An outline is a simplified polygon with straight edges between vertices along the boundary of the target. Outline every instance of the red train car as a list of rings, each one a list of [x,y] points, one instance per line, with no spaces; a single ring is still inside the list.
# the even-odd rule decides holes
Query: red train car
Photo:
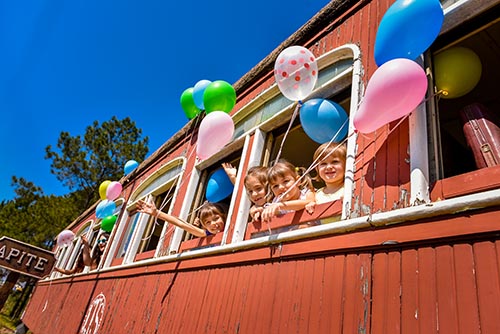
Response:
[[[445,19],[438,37],[417,60],[425,70],[429,85],[423,102],[405,118],[385,124],[369,134],[356,131],[353,122],[371,77],[378,68],[374,59],[375,40],[381,19],[393,2],[381,0],[334,0],[234,85],[238,100],[231,114],[235,127],[234,139],[217,153],[202,161],[196,158],[196,139],[202,115],[196,117],[123,180],[122,196],[115,201],[117,220],[98,268],[71,275],[56,274],[38,283],[22,320],[35,333],[382,333],[500,333],[500,247],[498,218],[500,206],[500,165],[478,168],[458,113],[465,107],[479,102],[494,114],[500,114],[500,98],[495,83],[500,75],[500,0],[441,1]],[[302,211],[286,214],[268,223],[248,224],[250,203],[242,181],[250,166],[271,164],[279,154],[297,166],[310,166],[318,144],[307,137],[298,119],[292,120],[296,104],[282,95],[274,79],[274,62],[282,50],[293,45],[305,46],[317,57],[318,82],[307,99],[322,98],[337,102],[349,114],[344,200],[317,205],[312,215]],[[224,162],[231,162],[238,170],[234,191],[225,201],[230,208],[224,232],[198,239],[178,228],[135,210],[140,199],[152,200],[165,211],[192,222],[192,213],[203,203],[208,178]],[[436,85],[439,54],[456,47],[469,48],[479,57],[483,73],[465,95],[449,98]],[[94,248],[102,219],[96,218],[94,205],[69,226],[78,236],[86,235]],[[56,249],[59,267],[73,267],[81,242],[76,237],[74,244]],[[307,226],[306,222],[329,221],[331,216],[341,216],[334,222]]]

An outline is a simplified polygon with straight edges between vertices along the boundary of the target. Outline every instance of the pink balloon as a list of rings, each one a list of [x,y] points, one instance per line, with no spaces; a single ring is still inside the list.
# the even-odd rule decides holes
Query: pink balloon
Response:
[[[419,105],[425,96],[427,88],[427,80],[426,75],[422,67],[414,61],[404,58],[398,58],[385,63],[378,68],[370,79],[367,86],[365,94],[360,106],[354,116],[353,121],[355,128],[362,133],[369,133],[374,131],[383,125],[407,115]]]
[[[115,181],[112,181],[108,186],[106,190],[106,198],[111,201],[116,200],[114,199],[118,198],[122,191],[122,186],[119,182]]]
[[[317,80],[318,74],[317,62],[313,54],[306,48],[299,46],[292,46],[283,50],[276,59],[274,71],[275,80],[280,90],[285,97],[293,101],[298,101],[303,99],[309,95],[313,90]]]
[[[230,142],[234,133],[234,123],[230,115],[222,111],[213,111],[205,116],[200,125],[197,144],[197,154],[200,159],[205,159],[217,152]]]
[[[75,234],[70,230],[62,230],[57,237],[57,245],[60,247],[66,246],[71,244],[75,236]]]

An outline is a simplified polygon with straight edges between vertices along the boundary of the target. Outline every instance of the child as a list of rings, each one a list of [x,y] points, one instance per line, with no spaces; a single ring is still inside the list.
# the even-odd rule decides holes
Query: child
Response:
[[[317,190],[315,203],[318,204],[338,200],[343,198],[346,157],[346,146],[335,143],[326,143],[321,145],[320,145],[313,155],[313,159],[318,162],[316,169],[319,177],[325,184],[325,186]]]
[[[252,223],[260,220],[264,205],[267,201],[268,190],[267,187],[267,167],[259,166],[255,166],[248,169],[247,174],[244,179],[244,185],[250,200],[253,204],[250,210],[249,214]],[[229,163],[222,163],[222,166],[233,184],[235,183],[236,179],[237,169]]]
[[[267,201],[268,188],[267,175],[267,167],[259,166],[254,166],[248,170],[244,180],[244,184],[249,197],[253,205],[250,209],[249,214],[252,222],[260,221],[264,206]]]
[[[195,225],[198,220],[203,228],[188,223],[179,218],[158,210],[154,204],[155,203],[148,203],[140,199],[137,204],[137,211],[145,213],[156,217],[181,228],[195,236],[202,237],[213,235],[224,230],[225,223],[227,216],[227,210],[223,204],[219,203],[212,203],[208,202],[202,205],[199,211],[199,215],[195,220]]]
[[[262,220],[268,222],[274,217],[278,215],[306,208],[307,204],[315,201],[315,195],[310,178],[306,175],[299,181],[300,176],[298,172],[301,170],[284,160],[280,160],[273,166],[268,169],[267,177],[269,186],[274,198],[270,204],[265,207],[262,213]],[[306,210],[311,213],[309,209]]]
[[[69,275],[82,272],[86,265],[92,269],[97,269],[101,259],[103,253],[106,246],[109,235],[108,233],[102,233],[97,243],[97,248],[94,252],[93,256],[90,255],[90,247],[87,239],[85,236],[81,236],[82,243],[83,247],[80,254],[78,256],[77,261],[75,265],[72,269],[67,270],[62,268],[54,267],[54,270],[64,274]]]

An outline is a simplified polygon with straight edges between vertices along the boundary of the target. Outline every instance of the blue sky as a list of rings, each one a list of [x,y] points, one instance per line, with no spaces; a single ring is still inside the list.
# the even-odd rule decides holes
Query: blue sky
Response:
[[[327,4],[328,0],[263,0],[241,1],[99,0],[44,1],[40,0],[2,1],[0,7],[0,110],[2,117],[0,124],[0,192],[1,200],[14,198],[11,176],[23,177],[41,187],[46,194],[62,195],[68,192],[50,172],[50,161],[44,159],[46,145],[56,146],[60,132],[67,131],[73,136],[82,135],[86,127],[96,120],[101,123],[116,115],[120,119],[129,116],[150,140],[150,154],[158,148],[188,121],[179,103],[180,94],[200,80],[224,80],[233,84]]]

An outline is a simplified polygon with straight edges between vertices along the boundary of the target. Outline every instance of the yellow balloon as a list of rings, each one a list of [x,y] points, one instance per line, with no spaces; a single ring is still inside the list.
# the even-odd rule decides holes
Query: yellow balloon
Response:
[[[100,199],[103,200],[107,198],[106,196],[106,192],[108,187],[111,182],[112,181],[106,180],[101,183],[99,187],[99,191]]]
[[[478,83],[481,77],[482,69],[482,65],[480,59],[476,53],[469,49],[464,47],[453,47],[437,54],[434,58],[434,66],[435,82],[438,92],[442,92],[442,97],[449,99],[460,97],[470,92]]]

